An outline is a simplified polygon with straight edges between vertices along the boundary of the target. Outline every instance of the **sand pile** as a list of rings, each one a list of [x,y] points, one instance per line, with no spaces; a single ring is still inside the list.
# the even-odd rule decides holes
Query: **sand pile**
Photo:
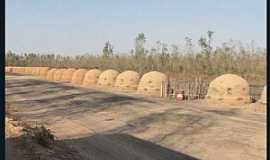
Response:
[[[229,105],[236,106],[251,103],[251,98],[249,94],[249,90],[250,90],[248,82],[240,76],[232,74],[225,74],[221,76],[220,76],[215,79],[210,83],[206,97],[206,100],[208,104]]]
[[[107,70],[106,70],[100,74],[98,81],[98,86],[101,87],[113,87],[117,76],[118,76],[119,72],[115,70],[111,69]]]
[[[79,69],[75,71],[72,77],[71,83],[76,84],[80,84],[78,85],[82,84],[84,77],[87,72],[87,70],[85,69]]]
[[[117,76],[115,84],[115,87],[122,90],[137,90],[137,88],[139,81],[140,76],[139,73],[138,73],[134,71],[125,71],[121,73]]]
[[[162,82],[166,82],[168,79],[166,75],[160,72],[154,71],[150,72],[149,72],[145,74],[144,74],[140,80],[137,91],[137,93],[146,95],[151,96],[160,96],[161,94],[161,88]]]
[[[97,84],[99,77],[102,72],[100,70],[96,69],[91,69],[93,70],[90,70],[86,73],[83,81],[83,85],[86,86],[90,87],[91,86],[95,86]]]

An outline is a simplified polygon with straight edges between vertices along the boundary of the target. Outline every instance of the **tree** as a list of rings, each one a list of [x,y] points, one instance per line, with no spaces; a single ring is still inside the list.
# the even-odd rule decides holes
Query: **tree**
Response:
[[[144,47],[146,40],[144,33],[139,33],[135,40],[135,57],[137,60],[141,60],[140,59],[145,57],[145,45]]]
[[[213,73],[214,72],[212,67],[212,63],[210,59],[210,58],[212,51],[213,48],[211,42],[212,44],[212,37],[214,32],[212,31],[208,31],[207,33],[207,37],[203,37],[202,35],[198,42],[200,47],[201,47],[202,51],[200,56],[196,58],[203,60],[202,61],[202,65],[204,69],[202,70],[209,72],[206,74],[210,74],[209,75]]]
[[[148,54],[147,59],[147,63],[149,67],[150,70],[154,70],[155,66],[154,63],[155,65],[154,56],[157,52],[156,48],[152,47],[150,50],[150,54]]]
[[[113,47],[111,43],[109,42],[111,41],[107,41],[105,44],[105,45],[103,49],[103,57],[108,58],[108,57],[112,57],[113,55]]]
[[[208,31],[207,33],[207,37],[203,37],[202,35],[198,42],[201,48],[202,48],[202,52],[207,56],[205,57],[209,57],[211,53],[213,48],[211,44],[212,42],[212,37],[214,32],[212,31]]]
[[[161,65],[163,66],[169,62],[169,59],[168,46],[166,43],[162,43],[161,46],[161,56],[160,54]]]
[[[161,53],[161,48],[162,44],[160,40],[156,41],[156,49],[158,54]]]
[[[185,41],[186,53],[188,54],[192,54],[194,52],[193,49],[192,39],[188,37],[185,37]]]
[[[146,39],[144,33],[139,33],[137,37],[135,39],[135,60],[139,73],[143,73],[143,71],[145,67],[146,56],[145,45]]]
[[[172,51],[171,49],[171,52],[173,57],[176,58],[179,56],[179,49],[177,45],[173,44],[171,46]]]

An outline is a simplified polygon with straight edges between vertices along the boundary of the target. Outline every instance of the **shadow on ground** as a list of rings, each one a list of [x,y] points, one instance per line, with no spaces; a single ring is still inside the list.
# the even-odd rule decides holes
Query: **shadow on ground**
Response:
[[[98,91],[89,89],[80,88],[62,83],[58,83],[41,80],[37,80],[29,78],[22,79],[12,79],[6,82],[6,88],[8,88],[8,92],[6,94],[7,97],[18,96],[25,97],[25,99],[21,100],[14,98],[7,99],[7,104],[10,104],[14,106],[13,109],[18,110],[17,114],[20,115],[27,116],[28,118],[48,120],[60,116],[64,117],[73,115],[72,116],[84,113],[91,112],[98,112],[102,111],[106,109],[116,108],[123,109],[128,105],[130,106],[134,104],[138,104],[133,107],[140,107],[141,103],[149,103],[153,104],[158,102],[151,101],[140,97],[134,97],[126,95],[121,95],[113,93],[107,92]]]
[[[84,138],[74,139],[64,141],[66,144],[71,145],[83,152],[82,156],[86,158],[92,157],[96,157],[98,159],[103,160],[107,159],[114,160],[154,160],[197,160],[197,158],[189,156],[189,155],[171,150],[148,141],[142,140],[126,134],[97,134],[92,136]]]
[[[16,152],[21,152],[18,154],[25,156],[30,155],[34,158],[59,160],[70,159],[93,160],[91,159],[104,160],[199,160],[196,158],[183,153],[174,151],[164,147],[158,145],[151,142],[136,138],[132,136],[125,134],[97,134],[92,136],[77,139],[61,140],[57,140],[50,148],[46,148],[39,145],[34,143],[37,143],[35,140],[33,144],[29,144],[30,142],[25,136],[21,136],[16,138],[7,139],[7,145],[17,144],[18,145],[14,148],[7,147],[6,151],[8,160],[13,160],[16,156]],[[20,150],[14,151],[18,146]],[[25,160],[21,156],[20,159]],[[13,155],[9,154],[13,153]]]

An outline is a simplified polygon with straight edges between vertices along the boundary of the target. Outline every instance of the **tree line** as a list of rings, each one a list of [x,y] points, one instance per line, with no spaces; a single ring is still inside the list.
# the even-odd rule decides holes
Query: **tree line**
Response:
[[[154,70],[163,72],[172,78],[181,79],[192,79],[198,77],[209,79],[225,73],[232,73],[240,75],[250,81],[257,83],[265,83],[266,71],[266,50],[255,46],[254,42],[250,43],[249,45],[245,46],[239,41],[230,40],[215,48],[212,46],[214,32],[209,31],[196,42],[200,49],[195,52],[195,45],[190,37],[186,37],[184,40],[184,44],[180,46],[173,44],[169,46],[166,42],[158,41],[150,48],[145,48],[146,41],[146,37],[144,33],[139,33],[134,41],[134,48],[128,53],[122,54],[118,53],[114,53],[114,48],[110,41],[106,42],[101,54],[85,54],[74,56],[66,56],[58,54],[48,54],[30,53],[18,54],[8,51],[5,56],[6,58],[6,66],[43,66],[59,68],[84,68],[89,69],[93,68],[106,69],[115,69],[119,71],[130,70],[134,70],[142,74]]]

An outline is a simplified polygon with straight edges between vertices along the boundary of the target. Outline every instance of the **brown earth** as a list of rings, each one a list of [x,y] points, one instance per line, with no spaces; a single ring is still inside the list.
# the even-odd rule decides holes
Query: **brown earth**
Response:
[[[266,159],[266,115],[262,113],[251,112],[244,109],[232,107],[223,108],[219,106],[213,107],[209,107],[204,103],[200,101],[180,102],[171,102],[155,98],[147,98],[134,94],[128,94],[112,91],[105,91],[87,88],[83,88],[65,83],[58,83],[50,81],[45,81],[36,77],[26,76],[8,76],[6,78],[6,108],[11,117],[15,117],[28,124],[41,124],[52,130],[58,140],[73,148],[84,159],[186,159],[195,159],[195,158],[211,160],[217,159],[224,160],[232,159],[243,160],[261,160]]]
[[[35,138],[31,135],[30,135],[26,133],[28,132],[24,131],[30,127],[26,125],[22,122],[6,117],[5,122],[6,144],[6,159],[9,160],[38,160],[36,159],[43,160],[78,160],[82,159],[78,153],[67,146],[62,142],[60,141],[55,141],[53,145],[49,146],[44,146],[39,144]]]

